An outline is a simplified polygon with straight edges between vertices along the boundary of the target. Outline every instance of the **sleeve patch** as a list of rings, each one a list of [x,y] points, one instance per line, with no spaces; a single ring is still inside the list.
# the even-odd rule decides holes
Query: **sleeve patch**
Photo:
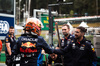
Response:
[[[91,44],[92,51],[95,52],[94,48]]]
[[[8,42],[8,38],[6,38],[6,42]]]

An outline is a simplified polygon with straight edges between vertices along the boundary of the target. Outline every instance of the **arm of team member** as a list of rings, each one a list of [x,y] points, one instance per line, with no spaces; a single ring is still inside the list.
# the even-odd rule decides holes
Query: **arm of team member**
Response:
[[[96,66],[97,64],[97,58],[96,53],[94,49],[93,45],[89,44],[89,50],[90,58],[92,62],[92,66]]]
[[[38,41],[41,48],[42,47],[45,51],[47,53],[52,54],[53,53],[53,49],[51,49],[44,39],[42,38],[44,37],[39,37]]]
[[[10,41],[9,37],[6,37],[5,42],[7,51],[10,56],[12,54],[10,45]]]
[[[10,43],[6,43],[7,50],[9,55],[13,54],[11,52]]]
[[[70,50],[71,50],[72,46],[71,48],[72,44],[70,44],[72,43],[68,44],[68,46],[67,46],[63,49],[54,49],[53,53],[54,52],[56,54],[64,55],[66,53]]]
[[[13,54],[16,55],[20,53],[19,50],[20,52],[20,47],[19,49],[20,45],[19,44],[20,36],[17,41],[16,42],[16,43],[13,48],[12,51]]]

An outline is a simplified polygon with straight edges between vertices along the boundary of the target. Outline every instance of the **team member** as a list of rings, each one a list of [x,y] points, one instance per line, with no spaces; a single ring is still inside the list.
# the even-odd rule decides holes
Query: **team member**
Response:
[[[41,25],[41,21],[39,19],[35,18],[29,18],[28,17],[27,22],[24,29],[25,33],[20,36],[22,37],[19,37],[17,42],[16,47],[14,50],[17,51],[17,55],[19,52],[21,56],[20,62],[20,66],[37,66],[37,62],[38,56],[41,51],[42,47],[45,51],[45,52],[49,53],[53,53],[53,52],[50,48],[46,42],[43,38],[44,37],[38,36],[40,35]]]
[[[61,39],[61,48],[63,48],[66,47],[70,40],[74,39],[74,36],[73,36],[69,32],[70,31],[70,28],[69,25],[66,24],[63,24],[63,26],[62,26],[62,32],[64,36],[63,36],[63,38]],[[57,63],[57,61],[59,58],[60,62],[63,62],[61,61],[61,56],[60,55],[57,55],[55,54],[55,55],[53,54],[53,56],[51,55],[48,57],[48,60],[50,60],[49,64],[48,65],[51,65],[51,61],[54,61],[54,63]],[[66,56],[63,57],[65,59],[68,59],[68,60],[64,60],[64,63],[66,63],[66,64],[70,62],[70,58],[71,56],[69,52],[68,55],[66,54]],[[56,49],[59,49],[59,45],[57,45]],[[55,60],[53,58],[55,58]],[[57,58],[57,59],[56,58]],[[59,63],[59,62],[58,62]],[[65,64],[64,65],[65,65]]]
[[[96,66],[96,61],[97,59],[96,54],[92,45],[90,41],[86,40],[86,37],[85,39],[84,35],[87,30],[83,27],[77,27],[75,31],[75,39],[71,41],[70,42],[67,46],[63,49],[54,50],[54,53],[60,54],[64,54],[66,57],[66,55],[69,51],[71,55],[72,56],[69,63],[66,65],[64,66],[93,66],[91,65]]]
[[[65,48],[70,41],[74,39],[74,36],[73,36],[69,33],[70,29],[69,25],[65,24],[63,24],[62,28],[62,32],[64,36],[61,40],[61,49]],[[72,56],[71,55],[69,51],[65,56],[61,57],[63,58],[63,63],[66,63],[63,65],[67,66],[67,63],[68,65]],[[56,46],[56,49],[59,49],[59,44],[57,48]],[[60,56],[60,55],[59,54],[59,56]],[[61,60],[61,59],[60,58],[60,60]],[[68,60],[65,60],[66,59]]]
[[[62,28],[62,32],[64,36],[61,40],[61,48],[63,48],[67,46],[67,44],[69,41],[70,40],[74,39],[74,36],[73,36],[69,33],[70,29],[69,25],[65,24],[63,24]],[[56,46],[57,50],[59,48],[59,44],[57,48]]]
[[[61,56],[60,56],[56,54],[50,54],[48,57],[48,66],[62,66]]]
[[[6,56],[6,62],[7,66],[12,66],[12,58],[11,60],[12,50],[13,48],[16,43],[15,37],[14,34],[14,27],[12,25],[9,29],[9,35],[8,33],[5,39],[6,48],[5,52]]]

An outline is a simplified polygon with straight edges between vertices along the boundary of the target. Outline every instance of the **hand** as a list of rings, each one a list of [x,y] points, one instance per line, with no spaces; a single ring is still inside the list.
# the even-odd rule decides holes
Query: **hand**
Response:
[[[13,61],[10,55],[5,58],[7,58],[6,63],[6,64],[10,66],[10,63],[11,65]]]
[[[61,49],[58,47],[54,48],[57,49]]]

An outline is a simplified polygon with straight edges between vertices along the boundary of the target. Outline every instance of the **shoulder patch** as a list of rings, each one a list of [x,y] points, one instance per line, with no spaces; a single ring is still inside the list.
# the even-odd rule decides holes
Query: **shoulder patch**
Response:
[[[70,38],[72,37],[71,35]]]
[[[92,51],[95,52],[93,45],[91,45]]]
[[[90,40],[86,40],[86,42],[91,43],[91,41]]]
[[[8,38],[6,38],[6,42],[8,42]]]
[[[87,44],[93,44],[89,41],[86,41]]]
[[[70,38],[72,41],[74,38],[74,36],[71,35]]]
[[[8,36],[11,37],[11,35]]]
[[[73,42],[74,42],[74,40],[70,41]]]

